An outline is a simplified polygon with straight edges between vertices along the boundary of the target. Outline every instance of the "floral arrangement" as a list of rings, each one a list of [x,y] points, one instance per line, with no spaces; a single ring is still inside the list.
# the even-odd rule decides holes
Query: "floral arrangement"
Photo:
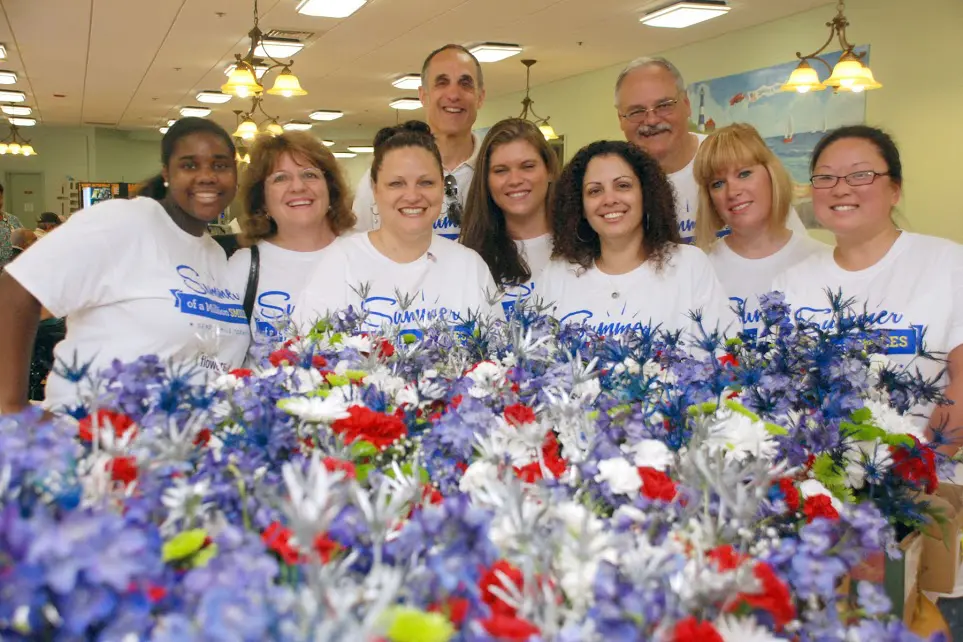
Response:
[[[934,383],[888,364],[881,355],[882,338],[861,322],[837,323],[834,330],[790,324],[780,295],[764,300],[765,329],[757,337],[704,331],[696,338],[655,330],[603,337],[579,327],[559,327],[536,306],[519,305],[507,323],[472,318],[456,331],[438,323],[413,333],[390,327],[380,334],[360,333],[362,318],[351,309],[320,321],[311,334],[268,347],[252,368],[231,371],[204,386],[191,385],[191,373],[146,356],[99,373],[83,406],[49,421],[36,410],[0,420],[0,638],[19,640],[384,640],[394,642],[655,640],[659,641],[914,640],[879,586],[861,581],[850,596],[839,589],[848,573],[874,554],[898,555],[897,537],[927,520],[924,493],[933,491],[942,460],[923,438],[914,412],[942,399]],[[85,368],[60,364],[62,375],[90,380]]]

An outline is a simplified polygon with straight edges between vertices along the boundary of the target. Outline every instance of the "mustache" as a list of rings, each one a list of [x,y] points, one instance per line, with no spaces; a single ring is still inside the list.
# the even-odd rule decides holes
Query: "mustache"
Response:
[[[667,123],[660,123],[653,125],[641,125],[637,130],[637,134],[642,136],[651,135],[667,131],[671,131],[671,126]]]

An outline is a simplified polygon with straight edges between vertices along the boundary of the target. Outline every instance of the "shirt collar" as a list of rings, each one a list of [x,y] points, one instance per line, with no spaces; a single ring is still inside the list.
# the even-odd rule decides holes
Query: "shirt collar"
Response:
[[[473,131],[472,133],[473,149],[470,157],[450,171],[445,171],[446,174],[452,174],[460,169],[464,166],[474,171],[475,169],[481,145],[481,140]]]

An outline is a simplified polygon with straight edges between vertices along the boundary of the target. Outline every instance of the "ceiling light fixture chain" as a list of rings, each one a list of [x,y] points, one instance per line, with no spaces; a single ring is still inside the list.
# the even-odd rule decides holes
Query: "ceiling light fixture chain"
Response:
[[[281,61],[272,56],[264,45],[264,35],[259,26],[258,1],[254,0],[254,24],[248,35],[250,39],[250,47],[246,55],[235,54],[235,65],[226,83],[220,89],[225,93],[243,98],[264,93],[264,88],[258,81],[257,70],[263,70],[262,76],[277,68],[282,69],[275,80],[274,86],[270,89],[266,93],[287,97],[307,95],[307,92],[300,86],[300,82],[290,69],[294,64],[293,60]],[[255,55],[259,47],[262,55]]]
[[[549,118],[541,118],[535,111],[533,106],[534,102],[530,97],[530,76],[531,68],[537,61],[533,59],[525,59],[520,61],[526,68],[526,83],[525,96],[522,101],[522,111],[519,117],[521,119],[529,120],[537,125],[546,140],[554,140],[558,138],[557,134],[549,123]]]

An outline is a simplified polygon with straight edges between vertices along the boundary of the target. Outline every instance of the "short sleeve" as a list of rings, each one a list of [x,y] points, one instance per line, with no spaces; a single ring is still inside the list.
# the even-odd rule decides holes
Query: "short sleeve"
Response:
[[[336,311],[346,308],[348,304],[346,292],[348,275],[347,268],[347,257],[337,240],[321,254],[296,303],[293,314],[293,321],[302,332],[306,331],[316,323],[318,319]]]
[[[366,232],[375,229],[373,209],[374,205],[374,197],[372,189],[370,167],[364,174],[358,184],[353,202],[352,209],[357,218],[357,222],[352,231],[357,232]]]
[[[118,200],[104,203],[78,212],[55,230],[45,235],[4,268],[14,279],[55,316],[62,317],[74,314],[81,310],[114,302],[116,295],[113,288],[116,277],[124,272],[123,260],[138,260],[138,229],[141,218],[135,210],[138,206],[135,201]]]
[[[952,303],[952,316],[949,337],[950,342],[947,351],[948,352],[963,344],[963,245],[954,244],[951,251],[950,270],[950,276]]]

